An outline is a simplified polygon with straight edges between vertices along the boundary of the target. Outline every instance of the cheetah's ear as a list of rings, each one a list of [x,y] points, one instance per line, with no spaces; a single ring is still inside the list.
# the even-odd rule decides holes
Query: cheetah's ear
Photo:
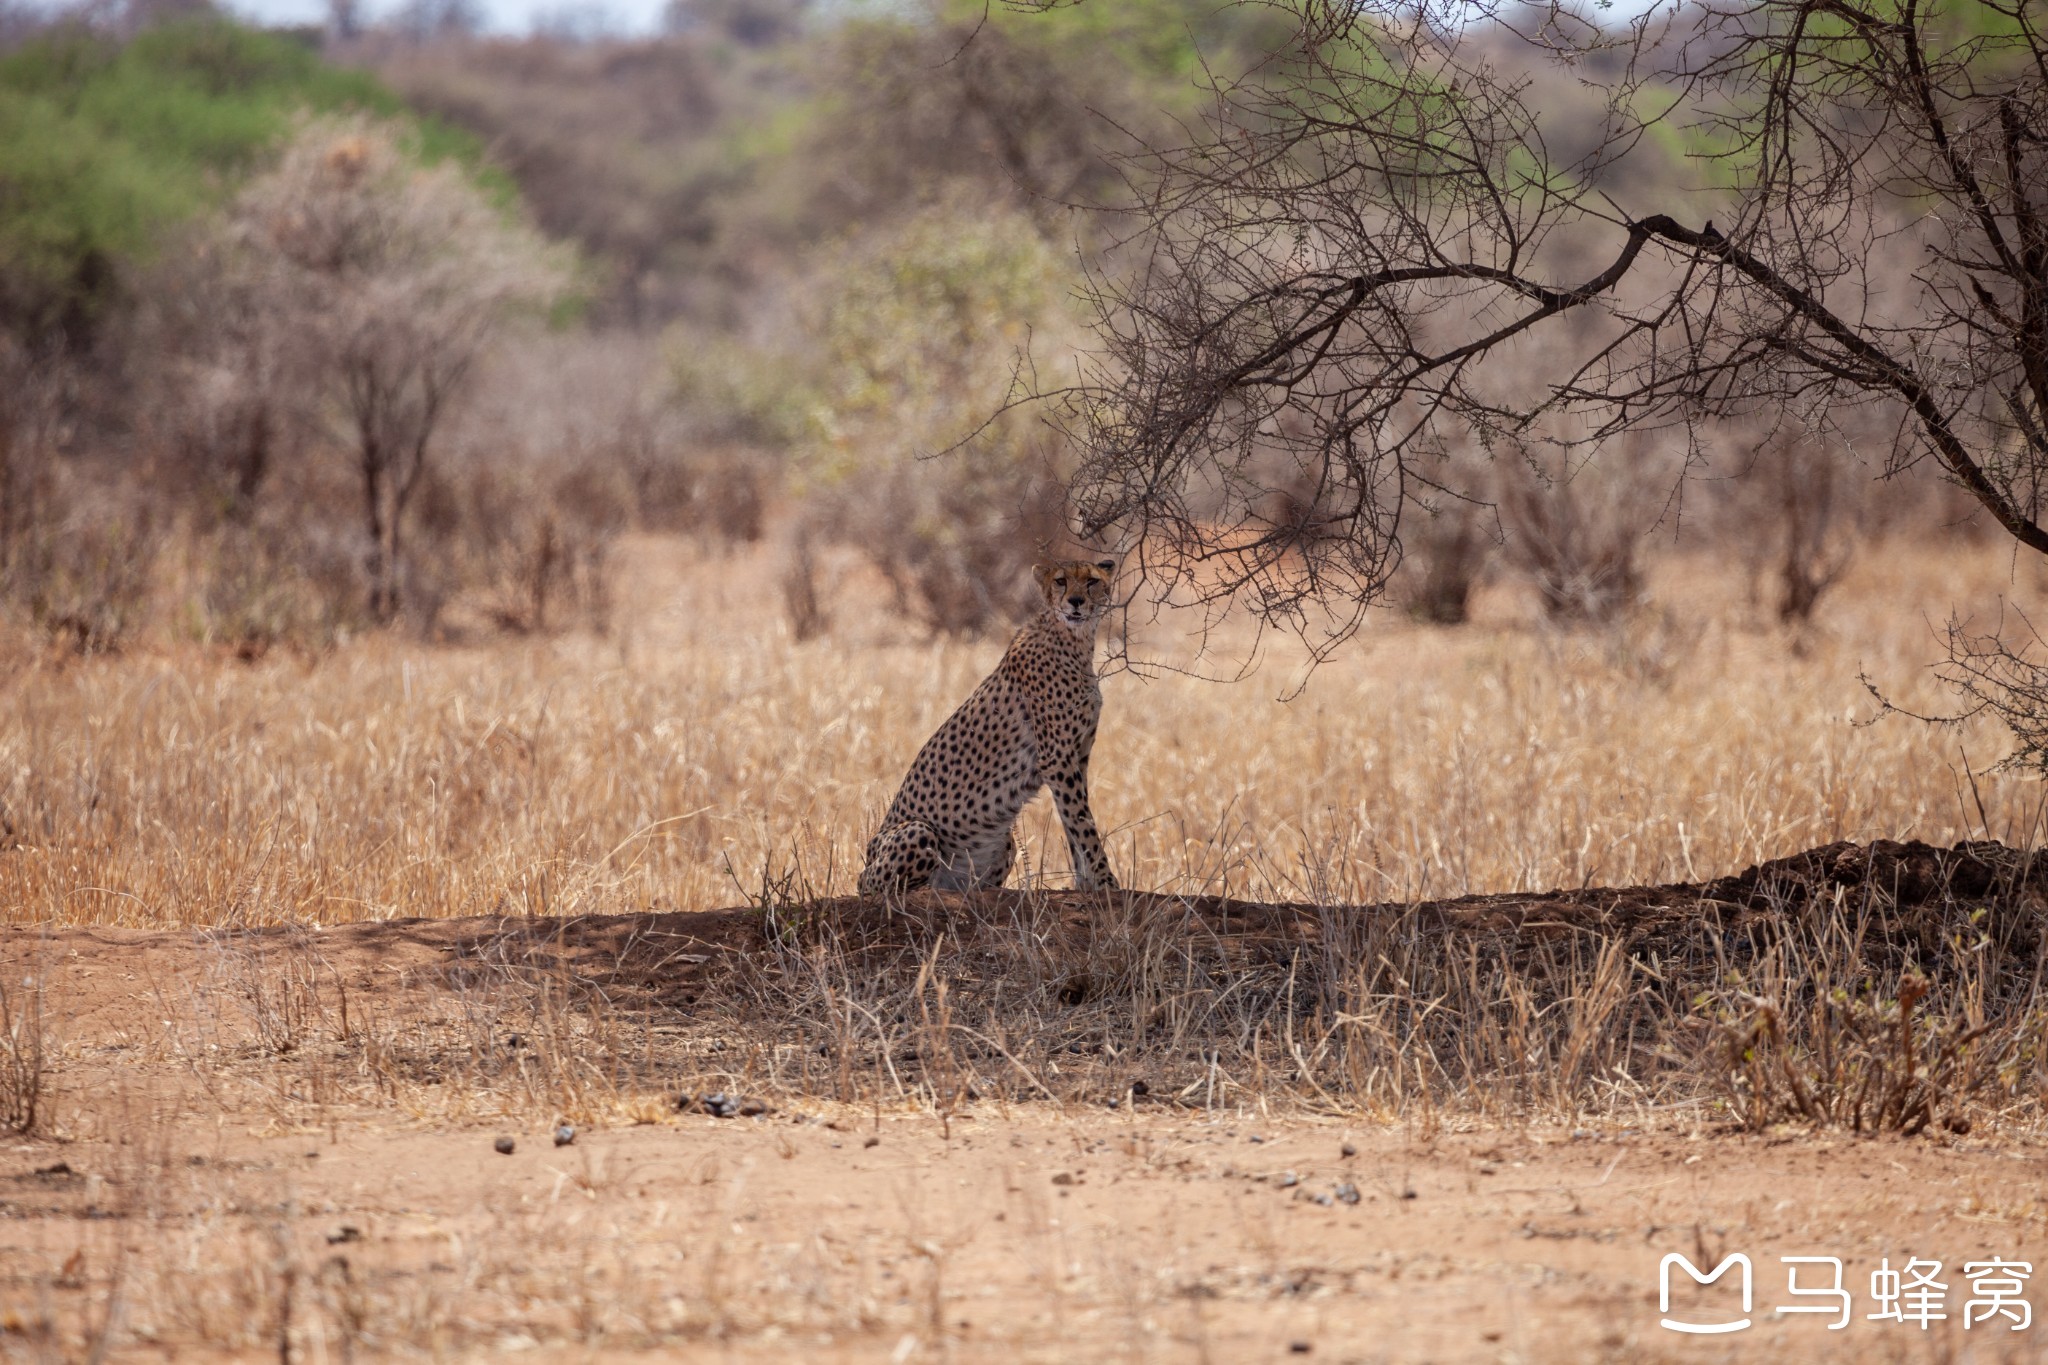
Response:
[[[1049,584],[1058,566],[1050,561],[1038,561],[1033,565],[1032,574],[1041,589],[1045,589]]]
[[[1101,569],[1106,573],[1114,573],[1117,567],[1117,561],[1114,559],[1104,559],[1096,562],[1096,567]]]

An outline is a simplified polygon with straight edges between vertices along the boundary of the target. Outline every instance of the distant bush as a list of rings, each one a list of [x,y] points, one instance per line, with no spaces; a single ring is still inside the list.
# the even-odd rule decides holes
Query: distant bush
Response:
[[[539,315],[566,289],[566,261],[513,216],[492,203],[457,166],[422,166],[402,128],[357,117],[305,120],[273,168],[248,182],[207,247],[219,305],[194,316],[202,363],[259,404],[282,372],[323,420],[319,436],[346,453],[355,473],[367,569],[367,610],[373,621],[389,623],[405,608],[415,549],[409,537],[414,501],[431,483],[440,428],[501,328],[518,314]]]
[[[821,270],[819,402],[815,432],[802,447],[799,467],[810,494],[805,520],[813,534],[858,548],[890,582],[906,612],[936,633],[973,634],[1006,626],[1029,606],[1029,563],[1065,539],[1063,468],[1066,453],[1058,435],[1027,408],[1002,409],[1018,390],[1019,363],[1054,363],[1074,336],[1066,269],[1026,219],[1016,213],[952,203],[920,214],[900,229],[847,245]]]
[[[166,23],[124,41],[75,25],[58,27],[0,56],[0,328],[29,339],[85,339],[120,293],[124,268],[154,251],[168,229],[222,199],[290,127],[294,110],[357,110],[395,117],[404,112],[395,97],[367,72],[332,66],[299,41],[209,16]],[[429,161],[457,154],[474,160],[477,146],[470,137],[424,121],[415,126],[421,152]]]
[[[1614,622],[1645,602],[1645,568],[1641,552],[1643,541],[1658,521],[1678,479],[1678,468],[1662,469],[1658,457],[1642,441],[1616,441],[1589,453],[1585,447],[1556,443],[1532,443],[1500,452],[1501,504],[1509,558],[1535,588],[1546,617],[1559,624]]]

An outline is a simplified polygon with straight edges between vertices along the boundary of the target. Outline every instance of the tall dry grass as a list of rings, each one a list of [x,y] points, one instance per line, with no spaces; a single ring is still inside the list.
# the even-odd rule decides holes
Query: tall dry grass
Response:
[[[13,637],[0,648],[0,914],[15,922],[221,925],[736,904],[774,876],[823,892],[851,887],[867,833],[917,747],[992,663],[1002,645],[927,643],[888,613],[886,591],[850,567],[825,565],[835,632],[798,644],[779,614],[777,568],[763,551],[708,558],[678,542],[644,537],[625,547],[616,631],[608,638],[524,639],[464,650],[370,637],[317,656],[243,662],[188,646],[79,660]],[[1986,774],[2006,740],[1988,721],[1945,731],[1896,717],[1871,725],[1864,673],[1904,705],[1940,710],[1937,625],[1949,613],[2037,595],[2042,585],[1997,549],[1952,545],[1863,555],[1814,630],[1790,634],[1711,561],[1668,558],[1653,568],[1650,610],[1615,628],[1558,632],[1509,586],[1482,593],[1472,626],[1448,630],[1415,625],[1391,611],[1288,703],[1296,664],[1277,646],[1250,680],[1224,685],[1170,672],[1110,677],[1093,796],[1126,885],[1269,898],[1376,902],[1510,889],[1703,878],[1838,837],[2029,837],[2040,805],[2031,783]],[[1023,820],[1028,875],[1065,877],[1056,821],[1043,798]],[[1183,645],[1171,619],[1139,631],[1139,647],[1168,656]],[[1211,672],[1250,643],[1226,637]]]

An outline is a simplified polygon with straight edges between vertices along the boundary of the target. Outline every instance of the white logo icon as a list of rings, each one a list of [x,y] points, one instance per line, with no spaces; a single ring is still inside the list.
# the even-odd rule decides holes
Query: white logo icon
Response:
[[[1736,1253],[1727,1256],[1708,1273],[1704,1274],[1682,1254],[1674,1252],[1664,1256],[1659,1265],[1660,1313],[1670,1313],[1671,1268],[1678,1265],[1696,1285],[1705,1286],[1716,1282],[1733,1267],[1740,1267],[1741,1308],[1745,1316],[1733,1322],[1707,1324],[1683,1322],[1664,1316],[1660,1325],[1667,1329],[1687,1334],[1719,1334],[1743,1330],[1752,1325],[1747,1315],[1752,1309],[1752,1264],[1746,1254]]]

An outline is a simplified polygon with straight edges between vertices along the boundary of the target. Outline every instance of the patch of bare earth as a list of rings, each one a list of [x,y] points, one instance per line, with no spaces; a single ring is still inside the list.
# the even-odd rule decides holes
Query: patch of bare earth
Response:
[[[2041,916],[2048,871],[2002,846],[1835,845],[1708,884],[1338,909],[1119,894],[782,903],[704,914],[417,921],[252,931],[0,930],[11,1034],[7,1099],[37,1104],[31,1132],[0,1144],[0,1350],[22,1359],[606,1359],[651,1352],[730,1360],[2036,1360],[2041,1334],[2000,1315],[1964,1327],[1972,1261],[2027,1261],[2042,1272],[2021,1297],[2048,1306],[2048,1153],[2039,1145]],[[1660,1260],[1674,1251],[1705,1269],[1740,1251],[1754,1268],[1750,1328],[1689,1338],[1659,1324],[1736,1317],[1729,1281],[1658,1304]],[[1873,1319],[1872,1272],[1939,1260],[1945,1317],[1928,1325]],[[1788,1293],[1787,1256],[1840,1257],[1852,1317],[1775,1311],[1828,1302]],[[31,1034],[43,1038],[40,1090],[25,1096],[21,1063]],[[1830,1282],[1827,1267],[1804,1264],[1799,1288]]]

